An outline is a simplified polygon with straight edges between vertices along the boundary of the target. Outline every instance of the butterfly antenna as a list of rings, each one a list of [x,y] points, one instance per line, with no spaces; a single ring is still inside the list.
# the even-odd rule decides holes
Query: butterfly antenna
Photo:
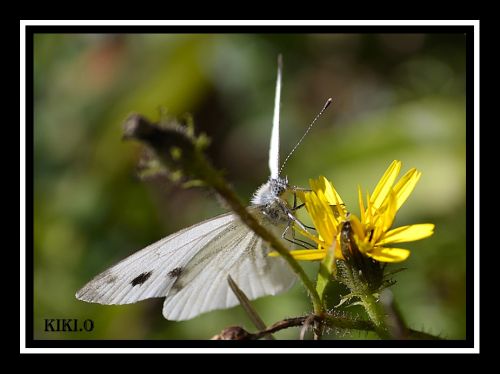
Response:
[[[324,112],[329,106],[332,102],[332,98],[329,98],[321,110],[316,116],[307,129],[303,135],[294,147],[287,156],[280,169],[279,173],[281,176],[281,173],[285,165],[291,156],[295,151],[301,143],[311,129]]]

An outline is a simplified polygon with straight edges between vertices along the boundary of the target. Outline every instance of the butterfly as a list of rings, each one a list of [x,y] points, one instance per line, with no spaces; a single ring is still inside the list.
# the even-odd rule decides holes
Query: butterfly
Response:
[[[227,282],[229,275],[250,300],[267,295],[274,295],[289,289],[297,278],[282,257],[269,257],[270,247],[232,213],[226,213],[194,225],[166,237],[133,254],[95,277],[76,293],[76,298],[86,302],[104,304],[128,304],[151,298],[165,298],[162,315],[169,320],[189,320],[205,312],[232,307],[240,303]],[[280,177],[279,160],[279,127],[282,63],[279,55],[278,62],[273,121],[269,154],[270,179],[256,190],[251,200],[251,205],[247,208],[261,223],[279,238],[296,220],[293,214],[293,208],[282,196],[290,189],[287,178]],[[283,240],[288,249],[292,244]]]

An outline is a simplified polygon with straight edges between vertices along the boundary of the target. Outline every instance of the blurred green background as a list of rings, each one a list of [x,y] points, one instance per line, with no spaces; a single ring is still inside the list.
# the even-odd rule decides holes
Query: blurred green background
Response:
[[[396,225],[430,221],[436,224],[436,233],[429,239],[404,246],[413,250],[409,260],[402,265],[409,269],[397,275],[393,292],[409,326],[452,339],[465,339],[465,252],[465,34],[268,34],[155,35],[39,34],[34,37],[35,170],[34,249],[34,339],[208,339],[225,327],[238,324],[254,330],[241,308],[210,312],[188,322],[168,322],[161,315],[161,298],[123,306],[103,306],[76,301],[74,293],[90,279],[129,254],[173,232],[224,211],[213,196],[203,190],[184,190],[160,178],[141,182],[136,173],[142,147],[135,143],[121,141],[122,123],[130,112],[138,112],[158,121],[161,106],[177,117],[191,112],[197,128],[213,138],[208,152],[214,164],[223,170],[241,197],[248,201],[252,192],[268,178],[267,156],[272,119],[277,54],[284,54],[281,124],[282,159],[295,144],[329,96],[335,101],[288,163],[285,172],[292,184],[306,187],[309,178],[324,175],[333,181],[352,211],[357,212],[357,184],[371,190],[392,160],[403,160],[403,172],[414,166],[424,173],[416,189],[398,215]],[[304,290],[299,285],[279,296],[261,298],[254,304],[267,324],[311,311]],[[93,332],[44,332],[44,318],[94,319]],[[341,332],[332,336],[338,339],[372,339],[372,335]],[[298,330],[289,329],[277,337],[297,339]],[[349,308],[345,311],[362,317],[360,309]],[[317,264],[307,264],[308,271],[313,275]]]

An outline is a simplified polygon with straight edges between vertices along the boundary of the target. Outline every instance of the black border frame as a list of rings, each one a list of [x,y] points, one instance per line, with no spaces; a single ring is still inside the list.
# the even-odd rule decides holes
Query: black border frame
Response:
[[[474,39],[475,31],[472,25],[422,25],[340,26],[325,25],[293,26],[177,26],[151,25],[133,26],[129,25],[115,26],[106,25],[72,26],[54,26],[26,25],[25,29],[26,57],[26,87],[26,139],[25,143],[26,167],[26,246],[25,250],[26,260],[25,268],[26,306],[25,337],[26,348],[239,348],[243,347],[262,348],[424,348],[474,348],[474,323],[475,317],[474,304],[474,251],[466,251],[466,340],[415,341],[347,340],[301,341],[297,340],[221,341],[197,340],[34,340],[34,240],[33,236],[34,212],[34,82],[34,36],[38,33],[135,33],[139,34],[154,33],[182,33],[186,34],[219,33],[272,33],[276,34],[289,33],[448,33],[463,33],[466,37],[466,168],[466,208],[467,212],[466,223],[467,232],[466,244],[467,248],[474,248],[473,216],[474,196],[474,115]]]

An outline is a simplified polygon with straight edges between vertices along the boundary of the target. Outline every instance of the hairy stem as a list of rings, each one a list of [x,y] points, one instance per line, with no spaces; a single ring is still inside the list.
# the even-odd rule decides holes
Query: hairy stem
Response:
[[[259,339],[268,334],[274,333],[278,331],[292,327],[302,326],[306,324],[310,324],[311,318],[313,319],[313,323],[322,324],[332,328],[355,329],[365,331],[374,331],[374,326],[370,321],[355,320],[345,317],[340,317],[325,313],[321,316],[312,315],[285,319],[277,322],[272,325],[265,330],[253,334],[253,339]]]
[[[384,310],[381,305],[377,301],[373,295],[369,293],[360,296],[361,302],[370,319],[374,325],[374,329],[381,339],[391,339],[388,329],[386,325],[386,318]]]
[[[315,314],[304,316],[284,319],[277,322],[265,329],[252,334],[238,326],[234,326],[226,328],[213,338],[215,340],[256,340],[264,338],[269,335],[285,329],[303,326],[310,327],[316,324],[333,328],[346,329],[364,331],[376,331],[377,329],[372,321],[360,320],[353,319],[349,317],[333,315],[325,312],[321,317]],[[409,339],[418,340],[437,340],[441,338],[429,334],[409,329]]]

